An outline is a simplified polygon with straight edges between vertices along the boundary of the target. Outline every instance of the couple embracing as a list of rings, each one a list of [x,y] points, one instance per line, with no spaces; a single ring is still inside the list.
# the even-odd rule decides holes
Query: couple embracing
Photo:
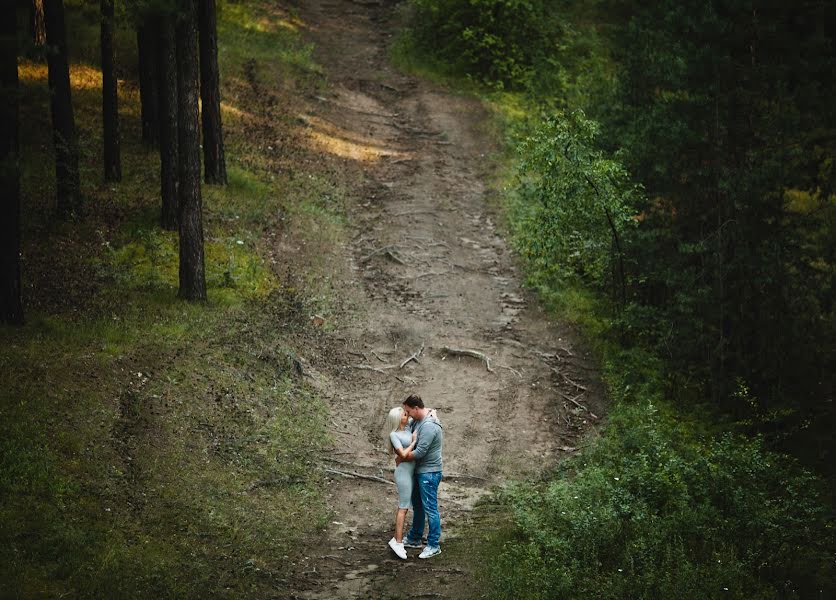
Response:
[[[443,430],[435,411],[426,407],[420,396],[413,394],[405,399],[401,407],[393,408],[388,415],[387,428],[390,432],[387,446],[395,457],[396,467],[394,475],[399,497],[398,510],[396,514],[395,535],[389,542],[389,546],[400,559],[407,559],[406,548],[421,548],[424,527],[428,522],[427,542],[418,558],[425,559],[440,554],[441,521],[438,506],[438,488],[442,478],[442,460]],[[403,536],[405,518],[409,508],[413,508],[412,528],[407,535]]]

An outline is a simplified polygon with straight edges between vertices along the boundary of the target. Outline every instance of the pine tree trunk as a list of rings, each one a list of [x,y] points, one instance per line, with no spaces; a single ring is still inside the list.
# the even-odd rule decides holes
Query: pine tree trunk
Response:
[[[149,147],[156,147],[158,143],[159,123],[158,98],[157,45],[159,21],[158,17],[154,15],[149,15],[144,18],[137,31],[138,64],[140,93],[142,141]]]
[[[221,119],[216,14],[216,0],[199,0],[200,79],[200,87],[202,106],[203,145],[205,176],[206,183],[221,184],[227,183]]]
[[[159,113],[160,131],[159,135],[161,167],[160,175],[161,183],[161,226],[166,230],[177,230],[178,182],[178,120],[177,61],[174,17],[167,15],[162,17],[160,24],[159,51]]]
[[[33,0],[32,11],[32,30],[34,42],[37,46],[43,46],[46,42],[46,31],[44,7],[44,0]]]
[[[119,126],[117,80],[115,74],[115,64],[113,38],[114,8],[114,0],[101,0],[101,40],[102,92],[104,172],[104,179],[109,182],[121,181],[120,137]]]
[[[178,198],[179,254],[179,296],[188,300],[206,300],[204,265],[204,243],[203,239],[200,172],[199,91],[199,78],[196,0],[180,0],[181,12],[176,29],[176,43],[178,74],[178,156],[179,191]]]
[[[18,116],[19,109],[16,20],[8,16],[16,14],[15,0],[2,0],[2,13],[7,16],[0,24],[0,190],[0,256],[0,323],[23,324],[23,312],[21,298],[20,260],[20,210]]]
[[[61,217],[79,216],[82,208],[80,188],[78,158],[78,145],[71,96],[63,0],[44,0],[45,18],[48,49],[48,74],[51,102],[51,107],[56,168],[57,210]]]

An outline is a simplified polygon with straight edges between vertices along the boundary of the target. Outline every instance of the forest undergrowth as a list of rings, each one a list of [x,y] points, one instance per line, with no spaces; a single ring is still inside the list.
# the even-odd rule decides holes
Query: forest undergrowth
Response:
[[[310,316],[328,315],[336,300],[326,268],[329,252],[343,238],[345,191],[314,167],[302,148],[253,135],[261,129],[250,112],[268,91],[275,101],[280,89],[316,89],[322,76],[299,32],[299,19],[271,2],[221,2],[219,12],[229,186],[203,186],[208,303],[193,304],[177,299],[178,269],[177,234],[159,228],[159,154],[140,143],[135,39],[128,15],[121,15],[116,34],[124,179],[119,183],[101,183],[101,81],[98,63],[99,7],[67,1],[73,96],[79,132],[82,184],[86,207],[82,220],[61,223],[55,217],[46,65],[37,53],[20,61],[22,120],[29,124],[21,136],[25,326],[0,330],[0,597],[186,597],[262,595],[282,588],[304,538],[317,531],[326,518],[321,476],[311,451],[328,443],[327,409],[317,389],[300,375],[299,364],[315,350],[304,344],[322,335]],[[290,96],[282,96],[272,119],[285,125],[292,121]],[[277,260],[274,250],[279,239],[292,249]]]

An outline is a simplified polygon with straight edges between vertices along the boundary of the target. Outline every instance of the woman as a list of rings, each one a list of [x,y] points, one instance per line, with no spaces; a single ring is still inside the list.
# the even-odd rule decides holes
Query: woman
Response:
[[[403,531],[406,514],[412,506],[411,499],[415,464],[414,461],[402,461],[395,469],[394,476],[398,491],[399,501],[395,524],[395,535],[389,542],[389,546],[399,558],[406,559],[407,555],[403,543]],[[405,458],[407,454],[415,448],[417,432],[412,432],[409,423],[409,417],[401,406],[390,410],[387,419],[387,428],[389,432],[388,446],[392,455]]]

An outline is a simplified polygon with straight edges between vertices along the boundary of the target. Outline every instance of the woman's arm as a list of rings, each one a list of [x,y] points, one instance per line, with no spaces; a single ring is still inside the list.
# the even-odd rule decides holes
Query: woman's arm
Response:
[[[417,441],[417,432],[412,432],[412,442],[408,447],[404,448],[397,448],[393,446],[393,450],[397,456],[402,459],[405,459],[410,452],[415,448]]]

